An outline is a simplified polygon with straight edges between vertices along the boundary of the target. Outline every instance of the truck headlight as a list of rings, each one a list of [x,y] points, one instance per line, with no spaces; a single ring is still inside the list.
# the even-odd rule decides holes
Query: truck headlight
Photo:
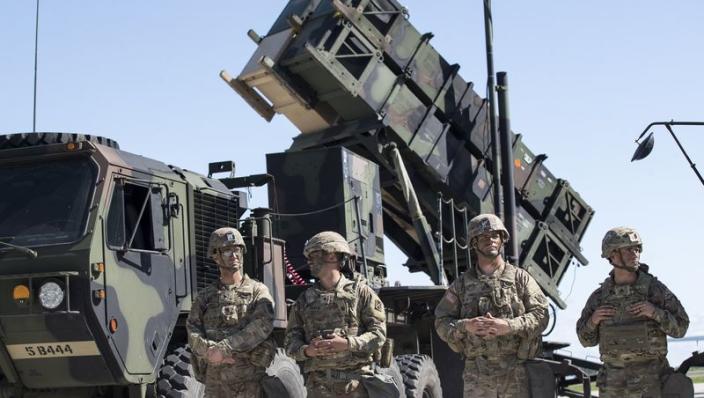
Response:
[[[57,282],[50,281],[43,284],[40,288],[39,294],[39,298],[40,302],[44,308],[52,310],[57,308],[62,302],[64,298],[64,291],[61,286]]]

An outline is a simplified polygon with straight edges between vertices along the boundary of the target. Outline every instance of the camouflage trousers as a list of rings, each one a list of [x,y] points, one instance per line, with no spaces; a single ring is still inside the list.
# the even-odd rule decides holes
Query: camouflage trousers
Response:
[[[491,361],[480,358],[466,360],[463,374],[464,388],[463,398],[530,398],[528,377],[526,371],[524,363],[520,362],[515,359],[511,359],[502,361]]]
[[[306,386],[308,398],[368,398],[369,396],[362,382],[362,374],[350,374],[342,377],[330,376],[324,371],[314,371],[307,374]]]
[[[209,368],[206,375],[205,386],[205,398],[258,398],[263,396],[263,391],[260,383],[265,370],[251,366],[235,366],[222,366]]]
[[[227,384],[217,384],[219,385],[206,384],[204,398],[258,398],[262,397],[262,389],[259,381],[249,381],[251,382],[246,382]]]
[[[599,397],[614,398],[660,398],[662,395],[662,379],[669,369],[668,360],[660,359],[637,363],[621,364],[605,363],[599,372],[597,379],[597,385],[599,389]]]

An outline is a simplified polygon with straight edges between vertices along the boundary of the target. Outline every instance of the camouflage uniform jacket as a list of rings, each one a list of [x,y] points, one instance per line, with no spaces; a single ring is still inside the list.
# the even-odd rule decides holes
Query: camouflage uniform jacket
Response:
[[[452,283],[435,309],[435,326],[440,337],[455,351],[461,353],[468,359],[480,357],[504,357],[522,359],[534,357],[540,347],[540,335],[547,325],[548,319],[547,307],[548,303],[541,289],[532,277],[524,270],[507,263],[490,275],[484,275],[474,267],[465,272]],[[490,312],[494,317],[506,319],[511,329],[509,334],[492,338],[485,338],[469,334],[458,321],[485,315]]]
[[[298,361],[305,361],[305,372],[329,369],[339,369],[358,370],[372,363],[374,354],[383,344],[386,338],[385,310],[381,301],[372,289],[361,281],[353,281],[342,276],[333,290],[325,290],[318,282],[301,294],[290,310],[285,344],[288,355]],[[322,330],[333,330],[338,334],[346,337],[349,342],[349,351],[337,353],[329,356],[309,358],[303,352],[312,339],[319,337]]]
[[[218,347],[225,356],[232,356],[236,361],[236,368],[247,367],[264,367],[275,349],[270,337],[273,327],[273,300],[266,286],[244,275],[241,285],[227,285],[217,282],[200,291],[192,306],[187,322],[187,327],[189,344],[200,365],[206,365],[205,356],[209,347]]]
[[[603,363],[619,364],[623,361],[663,358],[667,355],[666,335],[677,337],[684,336],[688,328],[689,320],[684,308],[674,294],[662,283],[649,273],[640,271],[634,285],[616,285],[612,275],[603,282],[590,296],[577,323],[577,334],[582,345],[586,347],[599,345]],[[648,301],[656,307],[654,319],[632,315],[627,311],[627,307],[639,301]],[[603,321],[596,327],[591,321],[591,316],[597,308],[608,304],[616,309],[616,314],[613,318]]]

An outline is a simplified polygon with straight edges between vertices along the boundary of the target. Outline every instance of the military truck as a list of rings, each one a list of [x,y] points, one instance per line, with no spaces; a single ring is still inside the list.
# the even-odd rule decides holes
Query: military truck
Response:
[[[0,397],[45,396],[202,396],[202,386],[192,377],[184,321],[196,292],[216,279],[219,271],[206,254],[207,237],[218,226],[235,226],[243,230],[248,248],[244,271],[267,284],[275,300],[275,335],[281,344],[288,306],[312,280],[301,251],[306,238],[323,229],[337,230],[349,240],[357,254],[353,272],[376,289],[387,307],[388,336],[394,340],[395,363],[387,371],[403,384],[405,396],[460,397],[462,358],[439,339],[433,328],[433,309],[449,283],[473,264],[467,237],[467,221],[476,214],[496,211],[491,192],[498,160],[491,157],[488,104],[459,73],[459,66],[450,64],[430,45],[431,34],[420,34],[410,22],[407,10],[394,0],[291,0],[266,35],[248,34],[258,46],[250,61],[236,78],[223,71],[220,76],[268,121],[277,113],[285,115],[301,132],[287,152],[267,155],[266,173],[236,177],[233,161],[212,163],[206,176],[120,149],[114,140],[72,133],[23,133],[0,136],[0,187],[0,319]],[[578,245],[594,212],[567,182],[556,177],[516,133],[512,137],[517,205],[519,265],[531,273],[557,307],[565,308],[557,285],[574,261],[587,264]],[[581,396],[569,387],[581,383],[589,395],[589,375],[553,351],[563,345],[546,343],[544,357],[534,376],[541,393]],[[407,271],[428,273],[435,286],[388,286],[383,237],[389,238],[408,258]],[[280,352],[268,370],[267,389],[270,396],[303,396],[302,377],[296,364]],[[237,189],[267,185],[270,208],[249,209],[246,195]]]
[[[0,136],[0,184],[4,188],[0,204],[0,286],[4,299],[0,305],[0,367],[3,377],[0,387],[1,397],[42,396],[200,396],[202,387],[189,372],[190,354],[186,345],[184,321],[195,292],[217,279],[219,271],[206,254],[208,237],[217,226],[237,224],[246,207],[246,196],[231,192],[217,180],[120,150],[115,141],[86,135],[61,133],[31,133]],[[277,327],[285,326],[284,284],[280,261],[261,265],[249,274],[266,282],[281,305],[277,308]],[[279,353],[277,369],[286,372],[286,362],[298,372],[295,364]],[[281,250],[283,242],[270,240],[259,250]]]

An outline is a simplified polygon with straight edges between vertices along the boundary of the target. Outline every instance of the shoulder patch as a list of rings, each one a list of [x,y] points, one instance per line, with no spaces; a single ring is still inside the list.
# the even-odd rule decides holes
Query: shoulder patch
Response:
[[[253,289],[255,292],[268,291],[268,289],[266,285],[258,281],[254,280],[252,280]]]
[[[314,288],[309,288],[300,296],[302,297],[305,304],[309,304],[315,301],[315,297],[316,293],[315,294]]]
[[[458,297],[456,293],[451,289],[447,289],[444,295],[443,299],[449,302],[454,305],[458,302]]]
[[[446,295],[446,300],[452,304],[456,304],[458,301],[457,297],[453,294],[449,294],[451,295]]]
[[[502,274],[499,279],[506,282],[514,283],[519,274],[523,271],[527,273],[527,271],[518,268],[513,266],[509,263],[504,264],[504,270]]]

